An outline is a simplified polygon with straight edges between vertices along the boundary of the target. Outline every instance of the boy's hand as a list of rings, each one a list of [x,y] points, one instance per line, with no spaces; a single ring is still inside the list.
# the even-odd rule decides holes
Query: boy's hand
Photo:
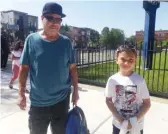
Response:
[[[128,119],[128,124],[127,129],[131,129],[132,127],[132,126],[129,120]]]
[[[121,117],[123,116],[118,116],[118,120],[120,123],[121,125],[125,119],[126,118]]]

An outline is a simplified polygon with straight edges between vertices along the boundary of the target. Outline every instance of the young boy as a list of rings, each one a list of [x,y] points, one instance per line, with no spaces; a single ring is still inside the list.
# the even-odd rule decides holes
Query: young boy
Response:
[[[133,71],[136,61],[137,55],[136,50],[133,46],[127,45],[122,45],[118,47],[117,52],[117,56],[116,61],[119,66],[119,72],[111,76],[108,80],[106,86],[105,93],[106,99],[106,103],[113,116],[113,134],[129,134],[127,133],[134,134],[143,134],[143,130],[144,116],[146,114],[150,107],[150,98],[147,86],[145,80],[139,75],[134,72]]]

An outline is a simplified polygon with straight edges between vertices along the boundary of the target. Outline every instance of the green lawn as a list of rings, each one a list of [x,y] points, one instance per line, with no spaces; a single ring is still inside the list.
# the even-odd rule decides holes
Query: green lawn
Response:
[[[168,52],[166,56],[164,51],[161,54],[159,53],[153,55],[153,61],[156,61],[154,62],[153,63],[153,69],[151,70],[146,70],[142,69],[141,64],[142,66],[142,60],[139,56],[137,59],[135,71],[136,72],[145,78],[147,84],[149,89],[152,91],[163,92],[168,93]],[[108,78],[113,74],[117,72],[118,68],[118,67],[115,62],[110,62],[106,63],[93,65],[91,65],[88,67],[78,68],[79,78],[87,79],[88,80],[105,84]]]

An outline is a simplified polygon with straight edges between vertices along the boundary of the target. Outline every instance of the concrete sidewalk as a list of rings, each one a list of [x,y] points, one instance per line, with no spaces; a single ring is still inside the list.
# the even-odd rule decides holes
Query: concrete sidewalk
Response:
[[[88,89],[80,88],[80,100],[78,104],[84,111],[87,119],[88,125],[90,132],[93,132],[99,124],[101,124],[104,120],[105,119],[111,115],[106,106],[104,102],[104,96],[103,92]],[[13,105],[15,105],[14,109],[16,109],[16,111],[15,112],[11,112],[8,114],[2,115],[0,121],[0,133],[3,134],[27,134],[29,133],[28,126],[28,109],[30,109],[27,106],[27,110],[26,111],[22,111],[18,108],[16,104],[17,100],[16,99],[12,99],[10,103],[10,105],[13,101]],[[5,90],[9,90],[9,91],[5,92],[3,92],[9,95],[11,94],[16,97],[17,95],[17,91],[15,90],[13,91],[8,89],[8,87],[7,86],[3,86],[4,91]],[[5,106],[4,102],[1,106]],[[49,134],[50,134],[50,129],[48,133]],[[29,107],[29,101],[28,101],[28,105]],[[27,97],[28,99],[28,94]]]
[[[112,119],[111,114],[108,109],[105,103],[104,93],[104,89],[102,88],[90,86],[85,86],[87,85],[80,84],[80,99],[78,104],[84,111],[86,116],[89,129],[91,133],[92,134],[111,134],[112,132]],[[144,134],[167,134],[168,132],[168,103],[163,103],[152,101],[152,106],[150,110],[147,114],[145,119],[145,123]],[[22,111],[17,107],[16,102],[17,102],[15,98],[13,98],[13,100],[9,102],[15,106],[12,108],[16,108],[16,111],[10,113],[5,116],[1,116],[0,121],[0,134],[29,134],[28,125],[28,106],[26,111]],[[13,92],[17,97],[17,90],[13,91],[9,90],[7,86],[3,86],[3,89],[9,92],[3,92],[4,94],[7,93],[10,97],[10,92]],[[6,106],[6,104],[2,102],[2,106]],[[48,134],[50,134],[50,130],[49,129]],[[28,105],[29,107],[29,103],[28,101]]]

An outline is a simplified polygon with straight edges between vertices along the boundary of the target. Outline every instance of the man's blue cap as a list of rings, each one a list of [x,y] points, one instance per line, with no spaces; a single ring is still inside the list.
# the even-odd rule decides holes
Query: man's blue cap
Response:
[[[49,14],[57,14],[61,16],[62,18],[66,16],[66,15],[62,13],[62,6],[56,3],[52,2],[49,2],[45,4],[43,8],[42,15]]]

